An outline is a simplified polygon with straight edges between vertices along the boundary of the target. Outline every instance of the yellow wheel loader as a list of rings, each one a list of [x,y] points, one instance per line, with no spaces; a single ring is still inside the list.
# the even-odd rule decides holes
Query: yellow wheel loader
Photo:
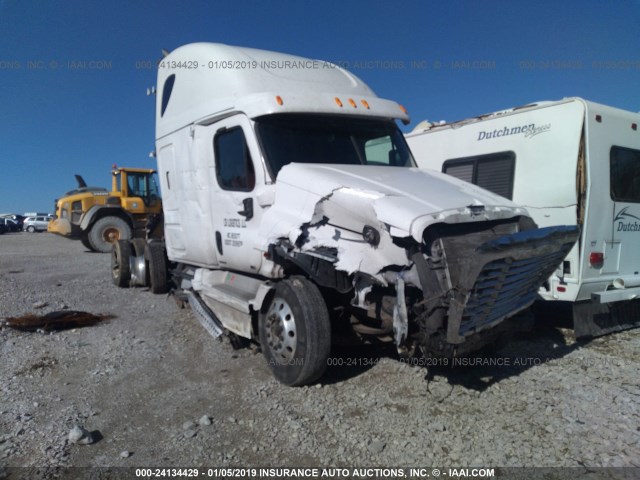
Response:
[[[113,244],[119,240],[150,237],[162,234],[162,207],[159,190],[154,169],[121,168],[114,166],[112,170],[112,187],[110,192],[104,188],[87,186],[82,177],[77,174],[78,188],[68,192],[61,198],[56,200],[56,218],[49,223],[48,231],[74,239],[78,239],[90,250],[104,253],[111,252]]]

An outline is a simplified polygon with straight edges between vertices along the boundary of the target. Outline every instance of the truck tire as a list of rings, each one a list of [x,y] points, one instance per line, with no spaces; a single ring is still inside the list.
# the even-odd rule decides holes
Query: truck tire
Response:
[[[122,288],[128,287],[131,279],[130,260],[132,253],[132,246],[129,240],[118,240],[113,246],[111,258],[111,264],[112,280],[115,285]]]
[[[151,242],[146,245],[144,253],[146,259],[148,263],[148,273],[151,292],[157,294],[165,293],[168,291],[167,264],[163,245],[161,243]]]
[[[111,252],[112,245],[119,240],[129,240],[131,237],[131,228],[126,221],[118,217],[112,216],[107,216],[96,221],[91,228],[88,235],[89,241],[96,251],[104,253]]]
[[[294,277],[280,281],[277,285],[273,298],[269,306],[261,314],[259,320],[259,334],[262,350],[268,364],[277,380],[289,386],[298,386],[311,383],[320,378],[326,369],[331,347],[331,330],[329,316],[325,301],[315,284],[302,277]]]

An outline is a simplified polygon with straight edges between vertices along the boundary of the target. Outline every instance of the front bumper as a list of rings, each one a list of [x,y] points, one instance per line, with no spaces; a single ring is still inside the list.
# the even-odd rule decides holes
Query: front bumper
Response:
[[[448,320],[446,338],[447,343],[455,345],[463,343],[469,336],[491,328],[520,311],[530,306],[536,298],[538,289],[555,270],[566,256],[578,238],[580,230],[575,226],[557,226],[525,231],[500,237],[487,241],[475,249],[471,254],[463,255],[456,265],[457,278],[452,278],[451,298],[447,314]],[[448,246],[445,240],[445,251],[448,257],[457,252],[447,252],[453,245]]]

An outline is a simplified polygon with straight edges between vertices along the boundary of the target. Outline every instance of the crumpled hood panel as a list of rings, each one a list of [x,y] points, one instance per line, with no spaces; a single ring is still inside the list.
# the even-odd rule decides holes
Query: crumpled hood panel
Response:
[[[311,193],[316,199],[331,196],[338,191],[344,195],[329,200],[341,203],[347,211],[351,208],[345,197],[359,197],[360,201],[353,201],[353,207],[357,208],[364,201],[372,205],[379,221],[411,234],[419,240],[423,229],[430,223],[446,221],[446,217],[455,214],[470,214],[469,209],[464,208],[471,205],[481,205],[485,207],[486,213],[477,217],[477,221],[526,214],[526,210],[516,206],[513,202],[476,186],[441,173],[413,168],[359,165],[300,164],[293,163],[283,167],[278,176],[276,184],[276,206],[280,197],[291,197],[291,195],[280,196],[279,191],[292,188],[299,189],[298,197],[300,202],[304,202],[305,193]]]

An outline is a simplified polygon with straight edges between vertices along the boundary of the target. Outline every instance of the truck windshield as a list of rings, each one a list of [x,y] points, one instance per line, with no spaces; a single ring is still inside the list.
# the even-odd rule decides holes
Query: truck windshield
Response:
[[[271,173],[275,177],[283,166],[293,162],[300,163],[349,164],[376,165],[404,167],[414,167],[415,163],[400,131],[393,121],[342,116],[295,114],[277,114],[257,118],[256,129]]]

